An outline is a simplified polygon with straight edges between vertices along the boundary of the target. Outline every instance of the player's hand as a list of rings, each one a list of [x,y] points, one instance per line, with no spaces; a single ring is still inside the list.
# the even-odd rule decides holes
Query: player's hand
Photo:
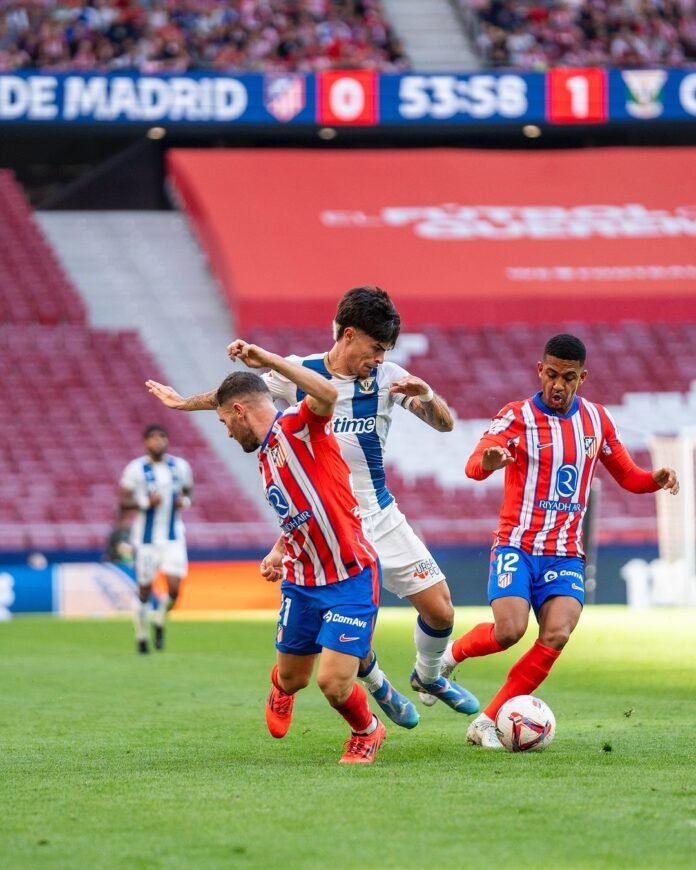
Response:
[[[486,471],[492,471],[501,469],[513,463],[515,460],[510,450],[501,446],[491,446],[483,450],[482,461],[482,468]]]
[[[147,380],[145,384],[151,394],[155,396],[166,406],[173,409],[183,409],[185,405],[185,399],[179,394],[169,385],[163,385],[153,380]]]
[[[393,382],[390,388],[390,394],[403,394],[407,396],[419,396],[428,394],[430,390],[429,385],[423,380],[413,375],[410,375]]]
[[[275,548],[260,562],[260,573],[268,582],[276,582],[283,578],[282,555],[277,552]]]
[[[241,339],[237,339],[227,346],[227,354],[232,361],[241,360],[247,367],[256,368],[269,367],[271,358],[273,355],[256,345],[248,343]]]
[[[653,471],[652,475],[654,480],[662,489],[676,495],[679,491],[679,483],[677,478],[676,471],[670,468],[664,467]]]
[[[160,494],[155,492],[149,495],[149,499],[150,507],[155,508],[159,506],[162,502],[162,498]]]

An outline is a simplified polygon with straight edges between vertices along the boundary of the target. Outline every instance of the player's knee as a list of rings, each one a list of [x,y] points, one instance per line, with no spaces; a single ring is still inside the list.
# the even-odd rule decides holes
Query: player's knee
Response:
[[[496,622],[495,627],[495,638],[498,644],[504,648],[508,648],[514,645],[524,636],[527,625],[513,620],[506,620],[501,622]]]
[[[331,706],[336,707],[341,706],[348,698],[352,689],[352,682],[332,674],[318,676],[317,682],[320,689]]]
[[[140,585],[138,588],[138,595],[139,599],[142,603],[146,603],[150,599],[151,595],[151,585]]]
[[[282,689],[289,694],[293,694],[298,691],[307,687],[311,676],[303,673],[296,673],[291,670],[285,670],[279,669],[278,674],[278,680]]]
[[[427,612],[422,615],[423,621],[432,628],[439,631],[450,628],[454,622],[454,608],[449,600],[442,600],[437,602],[435,606],[429,608]]]
[[[568,625],[560,625],[543,628],[545,629],[539,633],[539,639],[542,644],[556,650],[562,650],[568,641],[572,632],[572,628]]]
[[[450,628],[454,622],[454,608],[446,584],[438,584],[442,588],[437,595],[433,594],[419,604],[417,608],[422,619],[427,625],[436,630],[440,631]]]

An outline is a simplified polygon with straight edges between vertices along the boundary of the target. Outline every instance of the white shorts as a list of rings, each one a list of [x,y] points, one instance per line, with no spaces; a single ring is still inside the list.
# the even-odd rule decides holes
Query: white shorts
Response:
[[[144,586],[150,586],[156,574],[159,570],[166,576],[181,578],[187,575],[188,565],[187,553],[185,541],[181,540],[175,540],[152,544],[144,544],[137,547],[135,555],[136,578],[139,585]]]
[[[377,551],[382,567],[384,587],[400,598],[408,597],[445,580],[445,576],[425,545],[417,536],[396,504],[392,504],[384,510],[363,519],[363,525],[366,535]]]

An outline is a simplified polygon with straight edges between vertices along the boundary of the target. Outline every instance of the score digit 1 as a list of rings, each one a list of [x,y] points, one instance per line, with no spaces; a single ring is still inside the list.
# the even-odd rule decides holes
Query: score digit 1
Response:
[[[607,82],[605,70],[596,68],[585,68],[583,69],[552,69],[547,72],[547,119],[552,123],[564,124],[571,123],[595,123],[607,121]]]

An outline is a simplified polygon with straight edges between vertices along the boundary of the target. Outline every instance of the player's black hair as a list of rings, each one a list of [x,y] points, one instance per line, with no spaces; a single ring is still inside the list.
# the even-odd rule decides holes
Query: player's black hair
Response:
[[[227,376],[219,386],[216,393],[216,402],[219,407],[231,399],[243,395],[262,394],[266,394],[270,396],[270,392],[263,379],[257,374],[250,372],[236,372]]]
[[[583,366],[586,359],[586,349],[584,343],[578,338],[569,334],[559,334],[548,340],[544,349],[544,356],[551,356],[561,359],[578,362]]]
[[[163,425],[154,423],[147,426],[144,430],[143,435],[143,439],[147,439],[151,435],[155,433],[160,433],[167,437],[168,437],[168,432]]]
[[[336,329],[336,339],[340,339],[347,327],[358,328],[377,341],[389,347],[394,347],[400,332],[400,317],[396,308],[387,293],[378,287],[369,285],[350,289],[340,300],[335,317]]]

